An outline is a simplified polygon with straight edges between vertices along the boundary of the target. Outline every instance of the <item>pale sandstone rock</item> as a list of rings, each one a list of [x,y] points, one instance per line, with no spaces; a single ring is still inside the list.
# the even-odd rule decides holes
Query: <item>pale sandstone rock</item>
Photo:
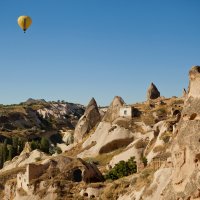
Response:
[[[63,139],[63,143],[64,142],[68,145],[72,144],[74,141],[73,131],[72,130],[68,130],[66,131],[61,131],[61,132],[63,136],[62,141]]]
[[[120,200],[141,200],[141,197],[144,191],[145,187],[143,187],[138,191],[133,190],[132,192],[128,194],[122,195],[117,199]]]
[[[112,123],[115,119],[119,117],[120,112],[120,108],[122,108],[123,107],[125,103],[123,99],[121,97],[117,96],[113,99],[113,100],[108,109],[107,110],[107,111],[102,121],[108,122]]]
[[[145,150],[143,148],[137,149],[135,146],[136,143],[140,140],[149,141],[154,138],[154,136],[153,132],[149,132],[143,135],[138,133],[134,133],[135,140],[130,144],[126,147],[124,151],[117,155],[112,158],[109,164],[109,166],[114,167],[115,165],[116,164],[122,160],[127,161],[132,157],[134,156],[137,163],[140,163],[141,159],[142,152]]]
[[[92,98],[87,107],[84,114],[80,119],[77,125],[76,126],[74,134],[74,138],[75,142],[81,142],[84,136],[86,136],[86,134],[90,132],[90,130],[96,126],[96,124],[100,122],[101,116],[99,112],[97,104],[94,98]]]
[[[90,199],[91,198],[98,198],[100,195],[102,189],[89,187],[86,189],[81,191],[80,194],[82,196],[86,196]]]
[[[133,143],[133,146],[130,148],[129,148],[123,152],[113,157],[109,164],[112,168],[113,167],[122,160],[124,161],[128,161],[131,157],[135,157],[135,160],[138,164],[141,158],[141,155],[143,151],[143,149],[136,149],[134,145],[136,143],[141,139],[137,139],[139,140],[135,140]]]
[[[57,143],[57,148],[58,146],[61,150],[63,152],[67,151],[69,149],[68,145],[64,144],[66,143],[60,143],[62,144]]]
[[[102,153],[107,153],[112,151],[123,146],[125,146],[129,144],[133,141],[134,137],[134,133],[131,132],[127,129],[120,127],[117,125],[111,125],[111,123],[107,122],[101,122],[97,128],[97,129],[94,134],[89,137],[83,144],[83,148],[93,144],[94,143],[95,145],[90,148],[89,149],[82,152],[82,153],[77,156],[82,157],[88,157],[95,156]]]
[[[160,198],[162,195],[162,193],[165,188],[169,182],[171,177],[172,169],[170,168],[162,168],[160,169],[155,172],[153,181],[149,187],[148,186],[147,190],[152,190],[152,194],[148,196],[145,197],[145,200],[160,199]]]
[[[176,131],[177,136],[174,140],[171,150],[172,154],[172,162],[174,167],[173,169],[170,183],[168,184],[163,193],[163,199],[168,199],[173,200],[181,198],[188,199],[194,199],[194,196],[197,192],[200,187],[200,166],[200,156],[199,142],[200,134],[200,98],[200,86],[199,88],[200,80],[200,66],[192,67],[189,73],[190,78],[189,91],[188,96],[185,102],[180,121],[176,128],[177,132]]]
[[[20,154],[21,155],[23,155],[25,153],[30,153],[32,151],[31,146],[29,142],[26,142],[23,150]]]
[[[99,124],[95,132],[83,143],[82,147],[85,148],[89,146],[91,146],[92,147],[88,149],[79,154],[78,157],[88,157],[95,156],[102,153],[107,153],[124,146],[126,146],[131,143],[134,139],[134,133],[133,133],[128,129],[122,127],[116,124],[114,124],[114,122],[119,116],[120,108],[123,107],[124,103],[123,99],[121,97],[117,96],[116,96],[110,105],[103,119],[102,120]]]

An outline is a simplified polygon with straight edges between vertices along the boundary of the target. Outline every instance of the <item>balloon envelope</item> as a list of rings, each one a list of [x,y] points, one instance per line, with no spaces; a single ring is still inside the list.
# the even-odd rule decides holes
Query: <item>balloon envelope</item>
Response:
[[[18,24],[20,27],[24,32],[29,28],[32,23],[32,19],[28,16],[20,16],[18,19]]]

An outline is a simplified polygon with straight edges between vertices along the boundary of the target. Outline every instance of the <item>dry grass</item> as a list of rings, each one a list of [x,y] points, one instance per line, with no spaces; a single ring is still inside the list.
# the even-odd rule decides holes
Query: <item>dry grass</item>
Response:
[[[109,199],[116,200],[120,197],[119,196],[124,194],[128,192],[128,188],[130,184],[130,181],[125,179],[120,179],[116,181],[111,182],[113,183],[108,183],[104,189],[100,198],[100,199],[104,200]]]
[[[154,153],[163,152],[165,150],[165,146],[161,145],[157,145],[159,146],[156,146],[153,150]]]
[[[12,176],[18,174],[20,172],[25,172],[25,169],[27,168],[23,167],[16,167],[18,168],[14,168],[10,170],[5,171],[0,173],[0,180],[1,180],[9,176]]]
[[[139,141],[135,143],[135,147],[136,149],[145,148],[146,147],[148,143],[142,139],[139,140]]]
[[[88,187],[95,188],[99,189],[105,187],[105,184],[101,183],[91,183],[86,186]]]
[[[156,190],[158,186],[156,185],[158,184],[156,184],[152,185],[149,189],[148,187],[144,192],[144,197],[147,197],[152,196],[152,195]]]
[[[135,182],[134,187],[136,190],[140,190],[141,188],[145,186],[150,185],[153,179],[154,171],[151,167],[148,167],[146,168],[141,172],[139,176]]]
[[[154,117],[153,117],[152,113],[148,113],[145,115],[143,115],[141,119],[142,121],[143,122],[147,125],[149,126],[153,126],[155,123]]]
[[[17,190],[20,196],[27,196],[27,195],[26,191],[22,188],[20,188]]]
[[[1,114],[5,115],[9,113],[15,112],[19,112],[25,114],[26,114],[26,110],[25,110],[24,106],[20,105],[10,105],[8,106],[4,106],[0,107],[0,110]]]
[[[145,155],[149,155],[148,154],[153,148],[155,144],[156,140],[155,136],[149,143],[148,149],[145,149]]]
[[[171,157],[171,153],[169,152],[163,152],[161,153],[154,158],[162,160],[167,160],[168,157]]]
[[[173,134],[171,133],[173,132],[168,132],[170,131],[164,133],[160,136],[160,140],[161,139],[166,143],[168,143]]]

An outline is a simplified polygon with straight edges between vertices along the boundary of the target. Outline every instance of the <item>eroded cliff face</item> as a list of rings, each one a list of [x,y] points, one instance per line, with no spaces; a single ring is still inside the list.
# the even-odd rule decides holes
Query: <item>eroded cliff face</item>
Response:
[[[189,75],[190,80],[188,97],[185,101],[184,110],[183,108],[181,119],[179,123],[175,132],[176,136],[173,143],[171,150],[172,154],[172,159],[173,167],[172,171],[171,180],[167,187],[165,189],[163,193],[162,199],[172,200],[185,199],[199,199],[200,197],[200,143],[200,86],[200,66],[196,66],[191,68]]]

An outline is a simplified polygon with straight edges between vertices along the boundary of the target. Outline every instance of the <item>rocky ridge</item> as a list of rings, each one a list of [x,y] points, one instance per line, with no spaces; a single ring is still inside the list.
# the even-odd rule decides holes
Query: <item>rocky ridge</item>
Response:
[[[88,105],[84,114],[70,131],[68,128],[62,130],[63,139],[67,147],[61,155],[56,155],[45,158],[41,157],[39,162],[33,159],[31,162],[25,160],[17,165],[13,162],[20,163],[20,156],[13,159],[10,163],[6,163],[0,175],[2,189],[1,195],[6,199],[5,191],[9,191],[11,199],[19,199],[16,192],[23,196],[24,199],[32,198],[38,199],[39,197],[45,199],[50,195],[52,199],[58,198],[67,199],[105,199],[122,200],[143,199],[148,200],[153,199],[157,200],[200,199],[199,168],[200,153],[198,148],[200,135],[199,134],[200,127],[199,120],[200,111],[199,107],[200,91],[199,87],[200,79],[200,67],[196,66],[191,68],[189,75],[190,80],[189,91],[184,96],[179,98],[175,97],[170,98],[160,97],[160,92],[156,98],[151,97],[145,102],[127,105],[121,97],[116,96],[110,105],[103,113],[99,111],[95,101],[93,99]],[[47,172],[42,174],[36,181],[41,186],[33,193],[19,193],[24,187],[16,186],[19,182],[17,179],[17,174],[24,173],[24,167],[32,165],[30,164],[45,165],[50,162]],[[111,170],[121,161],[127,162],[134,155],[137,166],[137,173],[112,181],[108,180],[103,180],[103,176]],[[5,177],[5,173],[14,170],[9,167],[12,163],[15,168],[20,170]],[[23,154],[32,154],[28,146],[27,144]],[[85,173],[93,178],[88,182],[85,178]],[[56,176],[50,178],[50,172]],[[46,192],[42,191],[46,183]],[[63,170],[68,173],[62,174]],[[72,137],[76,138],[74,143]],[[2,186],[6,182],[6,187]],[[94,125],[88,125],[89,122]],[[137,111],[137,115],[133,114]]]

